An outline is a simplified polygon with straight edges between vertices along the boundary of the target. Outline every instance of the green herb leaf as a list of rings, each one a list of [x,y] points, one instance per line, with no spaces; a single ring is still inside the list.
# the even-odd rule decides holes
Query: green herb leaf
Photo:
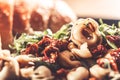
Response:
[[[112,41],[111,43],[108,39],[107,40],[105,36],[110,35],[120,35],[120,28],[115,26],[114,23],[112,26],[107,24],[103,23],[102,19],[99,20],[101,24],[99,26],[99,31],[100,31],[102,36],[103,36],[107,43],[111,48],[116,49],[117,47]]]

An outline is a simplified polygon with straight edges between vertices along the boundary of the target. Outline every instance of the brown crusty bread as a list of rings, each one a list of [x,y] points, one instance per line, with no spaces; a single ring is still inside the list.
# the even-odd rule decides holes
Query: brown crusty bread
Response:
[[[8,0],[0,0],[0,31],[2,46],[2,48],[8,48],[8,44],[12,43],[13,39],[12,32],[13,18],[13,8],[14,0],[6,1]]]

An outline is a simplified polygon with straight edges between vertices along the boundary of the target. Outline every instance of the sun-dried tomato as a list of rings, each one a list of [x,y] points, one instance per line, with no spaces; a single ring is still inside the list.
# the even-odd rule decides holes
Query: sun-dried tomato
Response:
[[[20,53],[22,54],[31,54],[36,55],[38,52],[38,46],[35,42],[35,44],[31,44],[28,46],[27,47],[25,50]]]
[[[68,49],[68,43],[70,43],[66,40],[58,40],[55,46],[55,47],[59,48],[60,52],[61,51]]]
[[[119,48],[115,50],[110,53],[110,54],[116,63],[119,71],[120,71],[120,48]]]
[[[99,46],[98,44],[98,46],[91,49],[90,50],[94,58],[103,57],[107,52],[106,46],[105,48],[104,46],[100,44]]]
[[[51,53],[56,54],[58,54],[59,50],[59,49],[53,46],[47,46],[44,50],[43,52],[45,57],[51,57]]]
[[[39,47],[40,46],[44,48],[49,45],[52,41],[52,39],[50,37],[46,36],[44,36],[42,40],[41,40],[37,43]]]
[[[119,49],[120,45],[120,36],[116,35],[118,36],[114,35],[115,36],[111,35],[107,35],[106,38],[107,39],[111,42],[113,42]]]
[[[97,60],[97,64],[104,68],[108,68],[109,66],[112,70],[117,71],[118,71],[118,68],[116,62],[111,58],[100,58]]]

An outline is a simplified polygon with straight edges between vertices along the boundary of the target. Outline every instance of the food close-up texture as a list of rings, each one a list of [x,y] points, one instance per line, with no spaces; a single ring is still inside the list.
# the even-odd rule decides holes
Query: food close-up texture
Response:
[[[0,80],[119,80],[120,78],[120,24],[116,25],[110,25],[106,23],[101,19],[97,20],[93,18],[87,17],[89,18],[81,18],[76,15],[65,1],[59,0],[6,0],[0,0]]]

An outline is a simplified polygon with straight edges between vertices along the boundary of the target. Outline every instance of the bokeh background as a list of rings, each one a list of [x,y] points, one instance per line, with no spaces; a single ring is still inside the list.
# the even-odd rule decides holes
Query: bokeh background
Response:
[[[78,17],[86,17],[84,18],[89,17],[91,17],[97,19],[102,18],[104,21],[105,22],[109,24],[117,24],[120,19],[120,0],[65,0],[70,6],[76,14]]]

